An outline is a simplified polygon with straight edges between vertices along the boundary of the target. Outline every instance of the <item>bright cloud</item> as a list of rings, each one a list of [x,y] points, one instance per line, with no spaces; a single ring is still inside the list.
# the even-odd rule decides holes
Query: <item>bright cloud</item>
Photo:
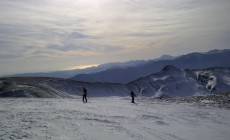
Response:
[[[79,69],[83,69],[91,67],[95,67],[99,65],[100,64],[88,64],[90,65],[85,65],[75,66],[67,67],[66,70]]]

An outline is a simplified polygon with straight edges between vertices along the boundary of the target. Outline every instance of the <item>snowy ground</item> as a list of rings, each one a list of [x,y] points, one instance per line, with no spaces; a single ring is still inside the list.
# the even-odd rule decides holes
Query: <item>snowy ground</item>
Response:
[[[152,101],[139,102],[136,104],[131,104],[128,98],[111,97],[113,98],[94,98],[89,99],[89,103],[82,103],[80,99],[36,99],[16,98],[0,99],[0,140],[11,139],[26,139],[41,140],[45,139],[64,140],[75,140],[77,139],[90,140],[157,140],[229,140],[230,136],[230,110],[211,106],[203,106],[195,104],[181,103],[154,102]]]

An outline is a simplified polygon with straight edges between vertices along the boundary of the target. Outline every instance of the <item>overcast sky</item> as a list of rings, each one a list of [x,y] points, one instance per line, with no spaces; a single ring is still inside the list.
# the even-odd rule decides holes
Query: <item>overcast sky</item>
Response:
[[[5,74],[29,72],[50,71],[57,70],[70,69],[90,65],[101,64],[111,62],[118,62],[143,59],[151,59],[159,57],[164,54],[169,54],[174,56],[193,52],[202,52],[214,49],[223,49],[230,48],[230,0],[0,0],[0,75]]]

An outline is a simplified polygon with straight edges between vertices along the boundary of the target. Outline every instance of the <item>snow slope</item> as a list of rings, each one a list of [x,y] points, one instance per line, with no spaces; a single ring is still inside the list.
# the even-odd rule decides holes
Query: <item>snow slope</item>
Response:
[[[147,99],[142,102],[137,102],[137,104],[131,104],[129,98],[112,97],[110,98],[89,98],[89,103],[85,104],[81,102],[81,99],[38,99],[22,98],[0,99],[0,139],[8,139],[15,140],[19,139],[32,140],[45,140],[49,139],[60,140],[66,139],[71,140],[115,140],[119,139],[123,140],[195,140],[229,140],[230,134],[230,112],[228,109],[209,106],[203,106],[196,104],[177,103],[157,102],[153,102]]]
[[[16,78],[6,78],[0,79],[1,83],[0,84],[0,97],[28,97],[49,98],[74,98],[80,96],[82,96],[82,87],[86,87],[88,91],[88,96],[91,97],[113,96],[127,96],[129,93],[128,87],[125,85],[120,84],[104,83],[88,83],[75,81],[71,80],[54,78],[37,77],[23,78],[18,77]]]

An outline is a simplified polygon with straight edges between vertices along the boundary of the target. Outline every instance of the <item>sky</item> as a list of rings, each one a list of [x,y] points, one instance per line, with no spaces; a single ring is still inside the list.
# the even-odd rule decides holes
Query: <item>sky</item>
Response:
[[[30,72],[39,72],[71,69],[76,68],[82,68],[110,62],[123,62],[131,60],[145,60],[157,58],[164,54],[176,56],[193,52],[203,52],[215,49],[230,49],[230,0],[0,0],[0,75]]]

